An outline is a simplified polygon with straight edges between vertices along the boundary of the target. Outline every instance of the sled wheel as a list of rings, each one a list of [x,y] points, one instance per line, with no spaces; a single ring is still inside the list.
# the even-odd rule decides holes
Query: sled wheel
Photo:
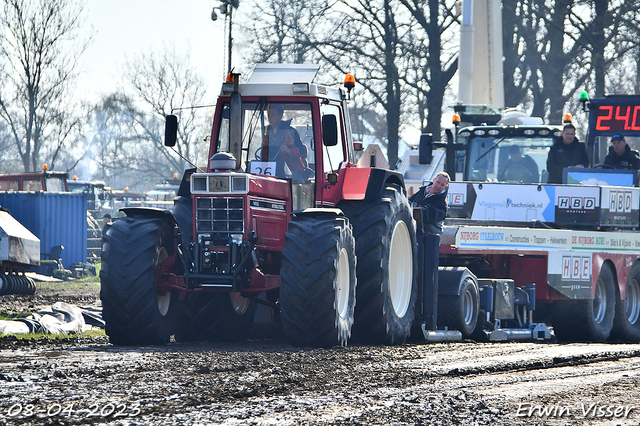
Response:
[[[461,285],[460,294],[455,296],[440,296],[438,299],[438,326],[447,326],[451,329],[461,331],[463,338],[468,338],[474,333],[478,321],[479,309],[479,298],[478,289],[475,283],[472,279],[467,277]]]
[[[615,313],[615,280],[610,265],[604,264],[601,269],[595,287],[595,294],[593,300],[582,300],[556,303],[553,322],[554,329],[557,339],[565,341],[583,341],[604,342],[609,338],[613,325]]]
[[[635,343],[640,342],[640,263],[636,262],[631,269],[626,288],[626,296],[625,300],[616,299],[616,312],[612,334],[612,338]]]

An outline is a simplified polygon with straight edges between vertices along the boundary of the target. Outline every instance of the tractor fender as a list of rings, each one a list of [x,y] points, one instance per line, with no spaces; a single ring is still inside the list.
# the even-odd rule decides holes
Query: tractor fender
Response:
[[[165,218],[178,227],[182,236],[182,244],[186,246],[192,240],[192,221],[191,212],[184,208],[178,211],[179,215],[175,215],[171,210],[147,207],[132,207],[119,209],[129,217],[142,216],[149,218]]]
[[[178,191],[176,195],[179,196],[189,198],[191,197],[191,193],[190,180],[192,174],[197,172],[197,168],[189,168],[191,169],[186,169],[183,175]]]
[[[305,208],[307,209],[297,210],[292,213],[292,218],[301,217],[327,217],[331,216],[335,217],[344,216],[342,210],[335,208]]]
[[[478,282],[477,278],[467,267],[438,267],[438,295],[452,295],[459,296],[461,291],[462,285],[469,277],[475,283],[477,288]]]
[[[379,198],[388,184],[394,184],[405,190],[403,174],[391,170],[376,168],[346,168],[342,192],[342,200],[374,200]]]
[[[142,216],[153,218],[167,218],[172,222],[177,225],[179,224],[177,219],[174,215],[170,210],[148,207],[126,207],[119,210],[125,213],[127,217]]]

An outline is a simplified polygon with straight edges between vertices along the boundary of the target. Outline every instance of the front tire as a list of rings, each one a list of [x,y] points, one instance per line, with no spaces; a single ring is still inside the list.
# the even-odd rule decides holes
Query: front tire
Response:
[[[157,276],[158,267],[175,249],[173,238],[173,226],[164,218],[138,217],[117,218],[106,232],[102,251],[101,286],[100,295],[103,307],[103,318],[105,322],[105,329],[111,343],[117,345],[165,344],[169,341],[171,329],[171,292],[157,294]]]
[[[346,345],[350,336],[353,323],[356,291],[356,267],[355,244],[348,219],[341,216],[300,216],[293,219],[289,224],[289,230],[285,235],[285,244],[282,255],[280,302],[281,306],[281,318],[285,334],[290,342],[298,346],[329,347],[337,344]]]
[[[612,338],[635,343],[640,342],[640,263],[635,263],[631,269],[627,284],[625,300],[617,299],[616,306],[616,312],[612,334]]]
[[[382,193],[380,198],[372,202],[346,202],[342,207],[353,224],[356,244],[358,286],[357,291],[356,320],[354,326],[354,337],[366,343],[394,345],[404,343],[409,336],[413,320],[417,294],[417,251],[415,227],[409,203],[404,191],[396,185],[389,185]]]

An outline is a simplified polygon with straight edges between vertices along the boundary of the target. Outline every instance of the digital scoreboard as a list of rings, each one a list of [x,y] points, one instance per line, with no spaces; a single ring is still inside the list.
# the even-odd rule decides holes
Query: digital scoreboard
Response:
[[[626,97],[614,97],[593,99],[589,101],[589,130],[592,135],[612,135],[616,134],[627,135],[640,135],[640,97],[624,96]]]

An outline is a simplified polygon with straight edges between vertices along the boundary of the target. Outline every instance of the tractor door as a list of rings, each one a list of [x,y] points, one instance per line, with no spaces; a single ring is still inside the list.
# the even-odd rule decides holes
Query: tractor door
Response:
[[[334,207],[340,196],[341,187],[338,183],[337,177],[341,169],[347,162],[347,152],[345,148],[345,136],[343,116],[340,107],[338,103],[329,102],[320,106],[322,132],[321,151],[317,156],[321,161],[322,169],[318,168],[322,173],[318,173],[319,184],[319,194],[318,199],[322,200],[323,207]]]

